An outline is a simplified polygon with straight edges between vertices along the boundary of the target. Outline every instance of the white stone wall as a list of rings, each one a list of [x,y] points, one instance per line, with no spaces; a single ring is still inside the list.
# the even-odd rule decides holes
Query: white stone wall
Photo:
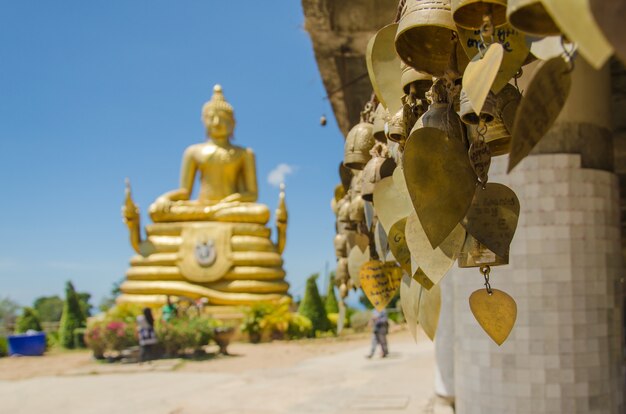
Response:
[[[510,265],[492,268],[491,286],[507,292],[517,300],[518,315],[516,324],[508,340],[499,348],[479,326],[469,309],[468,297],[474,290],[483,288],[483,279],[477,269],[453,269],[449,276],[454,281],[455,349],[455,383],[457,414],[520,413],[623,413],[622,363],[622,314],[620,301],[622,266],[617,177],[610,172],[580,168],[580,156],[572,154],[550,154],[529,156],[510,175],[506,174],[507,157],[493,159],[489,181],[507,184],[515,190],[521,202],[521,213],[517,231],[511,247]]]

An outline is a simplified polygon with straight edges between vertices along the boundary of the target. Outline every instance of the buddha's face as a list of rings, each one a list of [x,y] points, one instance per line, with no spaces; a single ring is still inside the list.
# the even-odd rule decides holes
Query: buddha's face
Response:
[[[215,139],[228,139],[233,134],[234,126],[234,119],[230,114],[224,111],[219,110],[215,111],[210,111],[206,113],[204,120],[208,135]]]

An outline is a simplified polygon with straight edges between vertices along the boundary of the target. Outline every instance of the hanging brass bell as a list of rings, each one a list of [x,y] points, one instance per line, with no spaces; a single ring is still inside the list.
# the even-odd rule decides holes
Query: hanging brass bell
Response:
[[[452,12],[454,21],[457,25],[467,29],[479,29],[483,24],[485,16],[489,16],[494,27],[506,23],[506,18],[507,0],[452,0]]]
[[[344,199],[343,199],[338,202],[337,209],[338,209],[337,220],[342,223],[351,223],[349,211],[350,213],[350,201],[348,197],[344,197]]]
[[[450,0],[407,0],[403,14],[399,20],[395,41],[396,50],[401,59],[408,65],[419,71],[435,76],[443,76],[449,65],[450,57],[454,50],[455,25],[452,17]]]
[[[367,122],[360,122],[350,130],[346,139],[344,150],[344,165],[349,168],[357,170],[362,170],[371,157],[370,152],[375,143],[375,140],[373,134],[373,125]]]
[[[496,116],[493,121],[488,126],[487,131],[483,137],[489,148],[491,157],[493,157],[507,154],[510,152],[511,136],[500,117]],[[478,125],[469,125],[468,131],[473,143],[478,138]]]
[[[517,88],[511,84],[507,84],[498,94],[496,97],[496,111],[508,131],[512,131],[518,107],[522,98],[521,94]]]
[[[458,264],[459,268],[467,268],[487,266],[494,266],[507,265],[509,262],[509,256],[499,256],[477,240],[468,232],[458,260]]]
[[[559,35],[561,31],[545,8],[540,0],[508,0],[507,18],[511,25],[522,32],[537,36],[548,36]]]
[[[432,102],[429,106],[428,110],[420,117],[412,129],[411,133],[421,128],[426,127],[436,128],[445,132],[449,138],[460,142],[464,142],[464,135],[461,121],[458,114],[454,110],[454,105],[447,102],[447,92],[442,81],[437,80],[429,93],[429,98]]]
[[[382,104],[378,104],[377,108],[375,112],[374,120],[373,125],[373,135],[375,140],[379,142],[385,143],[387,140],[385,133],[385,123],[389,121],[390,118],[389,113]]]
[[[339,167],[339,174],[342,185],[343,187],[346,192],[349,188],[353,178],[354,174],[352,170],[344,165],[343,162],[340,162]]]
[[[387,134],[387,138],[391,141],[399,143],[403,143],[406,139],[406,128],[404,120],[404,109],[400,109],[397,113],[392,116],[390,121],[387,124],[388,128]]]
[[[336,281],[340,281],[344,283],[348,281],[350,277],[349,275],[348,268],[348,259],[343,257],[338,259],[337,264],[336,274],[335,277]]]
[[[490,123],[496,118],[496,96],[490,91],[481,110],[479,115],[477,115],[469,100],[465,90],[462,90],[460,96],[460,112],[459,114],[462,121],[466,124],[475,125],[479,124],[481,120],[486,123]]]
[[[347,252],[347,238],[345,234],[336,234],[335,238],[334,239],[334,243],[335,253],[337,258],[347,257],[348,253]]]
[[[402,74],[401,79],[401,83],[403,90],[406,95],[412,94],[416,99],[423,99],[427,91],[431,88],[433,83],[432,76],[424,73],[419,72],[402,62],[401,67]]]
[[[383,178],[391,176],[397,164],[393,158],[389,158],[385,147],[380,149],[382,150],[378,151],[376,145],[372,151],[375,152],[371,160],[366,165],[362,173],[361,190],[361,197],[366,201],[373,202],[373,195],[375,184]]]
[[[350,221],[357,223],[365,222],[364,201],[360,194],[355,194],[350,203],[348,212]]]

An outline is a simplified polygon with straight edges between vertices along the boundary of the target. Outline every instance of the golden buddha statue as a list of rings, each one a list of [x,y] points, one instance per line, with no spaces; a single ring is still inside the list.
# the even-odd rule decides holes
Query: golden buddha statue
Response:
[[[131,245],[139,255],[132,258],[126,281],[121,286],[120,302],[162,303],[167,295],[182,296],[193,299],[205,298],[213,305],[244,305],[262,301],[277,300],[286,294],[289,285],[285,282],[281,256],[286,241],[287,213],[282,185],[276,214],[277,230],[277,242],[273,243],[270,238],[271,230],[265,226],[271,216],[267,206],[256,203],[258,195],[255,159],[253,150],[232,145],[230,141],[235,126],[234,109],[225,99],[220,85],[215,85],[212,99],[203,106],[202,115],[209,141],[187,147],[182,162],[179,188],[161,195],[148,209],[154,224],[146,226],[147,238],[142,241],[139,210],[133,201],[127,182],[125,205],[122,209],[124,220],[129,229]],[[201,180],[197,200],[190,200],[197,174]]]

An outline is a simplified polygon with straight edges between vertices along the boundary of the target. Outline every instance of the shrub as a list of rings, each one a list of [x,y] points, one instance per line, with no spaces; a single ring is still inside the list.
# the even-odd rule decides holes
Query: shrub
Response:
[[[371,311],[360,311],[362,312],[357,312],[352,315],[350,319],[350,326],[357,332],[361,332],[365,330],[368,326],[371,318]]]
[[[27,307],[23,307],[22,315],[17,318],[16,322],[15,333],[24,333],[30,330],[41,332],[42,330],[41,324],[37,312],[33,308]]]
[[[273,339],[283,339],[288,330],[292,315],[290,311],[291,302],[291,298],[284,298],[276,303],[270,303],[265,306],[266,314],[261,319],[259,325],[262,331],[269,333]]]
[[[66,296],[64,304],[63,311],[60,323],[59,335],[60,345],[66,348],[74,348],[74,330],[85,326],[86,319],[84,315],[77,295],[73,285],[68,281],[66,285]]]
[[[93,354],[96,359],[100,359],[104,357],[104,353],[107,349],[106,348],[106,344],[104,340],[104,330],[106,322],[103,318],[98,319],[92,318],[88,322],[84,337],[85,343],[88,348],[92,350]]]
[[[136,323],[130,323],[116,320],[106,321],[103,332],[103,339],[106,351],[120,351],[124,349],[138,344],[135,332]]]
[[[86,328],[78,328],[74,330],[74,348],[81,349],[87,348],[86,347],[85,338]]]
[[[302,338],[309,337],[313,335],[313,326],[311,321],[305,316],[301,315],[297,313],[292,313],[288,326],[287,333],[289,339],[297,339]]]
[[[215,320],[206,316],[201,316],[190,318],[174,318],[166,322],[161,320],[155,327],[157,337],[166,354],[172,355],[176,355],[187,350],[197,350],[208,344],[213,337],[213,333],[215,328],[221,324]]]
[[[47,349],[55,347],[59,345],[59,338],[58,331],[47,331],[46,334],[46,345]]]
[[[337,299],[335,293],[335,281],[334,274],[331,273],[328,288],[327,294],[326,294],[324,306],[325,306],[325,310],[327,314],[338,313],[339,309]]]
[[[116,305],[107,311],[106,318],[110,320],[114,320],[123,321],[127,323],[136,323],[136,316],[143,314],[143,306],[137,304],[125,303]],[[155,319],[158,319],[155,314]]]
[[[244,318],[240,327],[241,331],[248,334],[251,342],[255,343],[259,342],[265,323],[263,320],[272,310],[271,304],[267,303],[256,303],[244,310]]]
[[[8,354],[8,342],[6,338],[2,336],[0,336],[0,357],[7,356]]]
[[[334,332],[335,330],[336,332],[338,323],[339,317],[339,313],[330,313],[327,315],[331,325],[331,326]],[[348,318],[344,316],[343,324],[344,328],[348,326]]]
[[[318,290],[316,280],[319,275],[315,274],[307,279],[306,289],[302,300],[298,309],[298,313],[310,319],[313,325],[313,331],[328,331],[330,328],[330,323],[327,317],[327,315]]]

